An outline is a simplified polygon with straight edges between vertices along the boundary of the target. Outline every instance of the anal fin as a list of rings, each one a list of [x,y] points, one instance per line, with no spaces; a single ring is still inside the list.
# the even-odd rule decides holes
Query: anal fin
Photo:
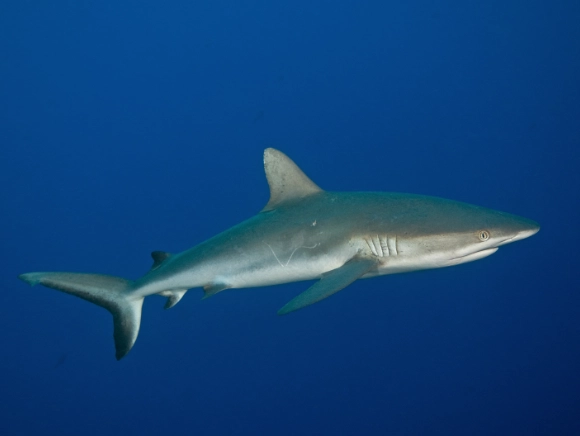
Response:
[[[182,298],[185,294],[187,291],[187,289],[184,289],[180,290],[169,290],[160,292],[159,295],[166,297],[167,297],[167,300],[164,309],[169,309],[176,305]]]
[[[305,291],[297,296],[289,302],[278,311],[278,315],[284,315],[322,300],[341,290],[365,274],[378,264],[377,258],[355,257],[350,260],[340,267],[327,273],[317,282]]]

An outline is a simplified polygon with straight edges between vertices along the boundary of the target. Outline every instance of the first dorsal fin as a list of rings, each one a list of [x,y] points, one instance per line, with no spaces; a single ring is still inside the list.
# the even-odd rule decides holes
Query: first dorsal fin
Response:
[[[283,153],[273,148],[267,148],[264,152],[264,164],[266,176],[270,187],[270,200],[262,211],[267,211],[272,210],[285,203],[305,197],[323,191],[315,183],[311,181],[293,161]]]

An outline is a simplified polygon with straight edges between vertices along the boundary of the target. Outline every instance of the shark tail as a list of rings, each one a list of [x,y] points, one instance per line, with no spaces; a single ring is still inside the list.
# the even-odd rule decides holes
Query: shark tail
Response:
[[[57,272],[34,272],[19,275],[19,278],[33,286],[39,283],[43,285],[84,299],[105,308],[112,314],[114,323],[114,336],[117,360],[123,358],[131,349],[137,338],[140,326],[143,297],[136,297],[130,293],[133,287],[133,282],[122,278],[104,275]]]

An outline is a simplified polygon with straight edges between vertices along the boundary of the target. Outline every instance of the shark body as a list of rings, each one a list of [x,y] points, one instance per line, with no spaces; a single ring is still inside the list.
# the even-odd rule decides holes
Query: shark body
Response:
[[[38,283],[82,298],[108,309],[113,315],[116,356],[119,360],[130,351],[138,335],[143,299],[150,295],[167,296],[166,309],[175,306],[189,288],[203,287],[206,298],[226,289],[265,286],[305,280],[320,279],[316,283],[282,307],[278,313],[282,315],[315,303],[337,292],[359,278],[449,266],[480,259],[494,253],[499,246],[529,237],[540,229],[536,222],[510,214],[451,200],[411,194],[371,192],[326,192],[313,183],[285,154],[270,148],[264,152],[264,165],[270,189],[270,201],[260,213],[192,248],[177,254],[156,251],[152,253],[154,264],[149,272],[136,281],[104,275],[58,272],[40,272],[21,274],[19,278],[32,285]]]

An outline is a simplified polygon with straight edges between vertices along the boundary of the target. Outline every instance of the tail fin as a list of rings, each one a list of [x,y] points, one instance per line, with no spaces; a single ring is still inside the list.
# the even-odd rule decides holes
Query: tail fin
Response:
[[[128,292],[132,286],[132,281],[116,277],[103,275],[55,272],[36,272],[19,275],[19,278],[33,286],[39,283],[43,285],[84,299],[105,308],[113,315],[114,327],[114,336],[117,361],[128,353],[136,341],[139,330],[143,297],[132,298]]]

